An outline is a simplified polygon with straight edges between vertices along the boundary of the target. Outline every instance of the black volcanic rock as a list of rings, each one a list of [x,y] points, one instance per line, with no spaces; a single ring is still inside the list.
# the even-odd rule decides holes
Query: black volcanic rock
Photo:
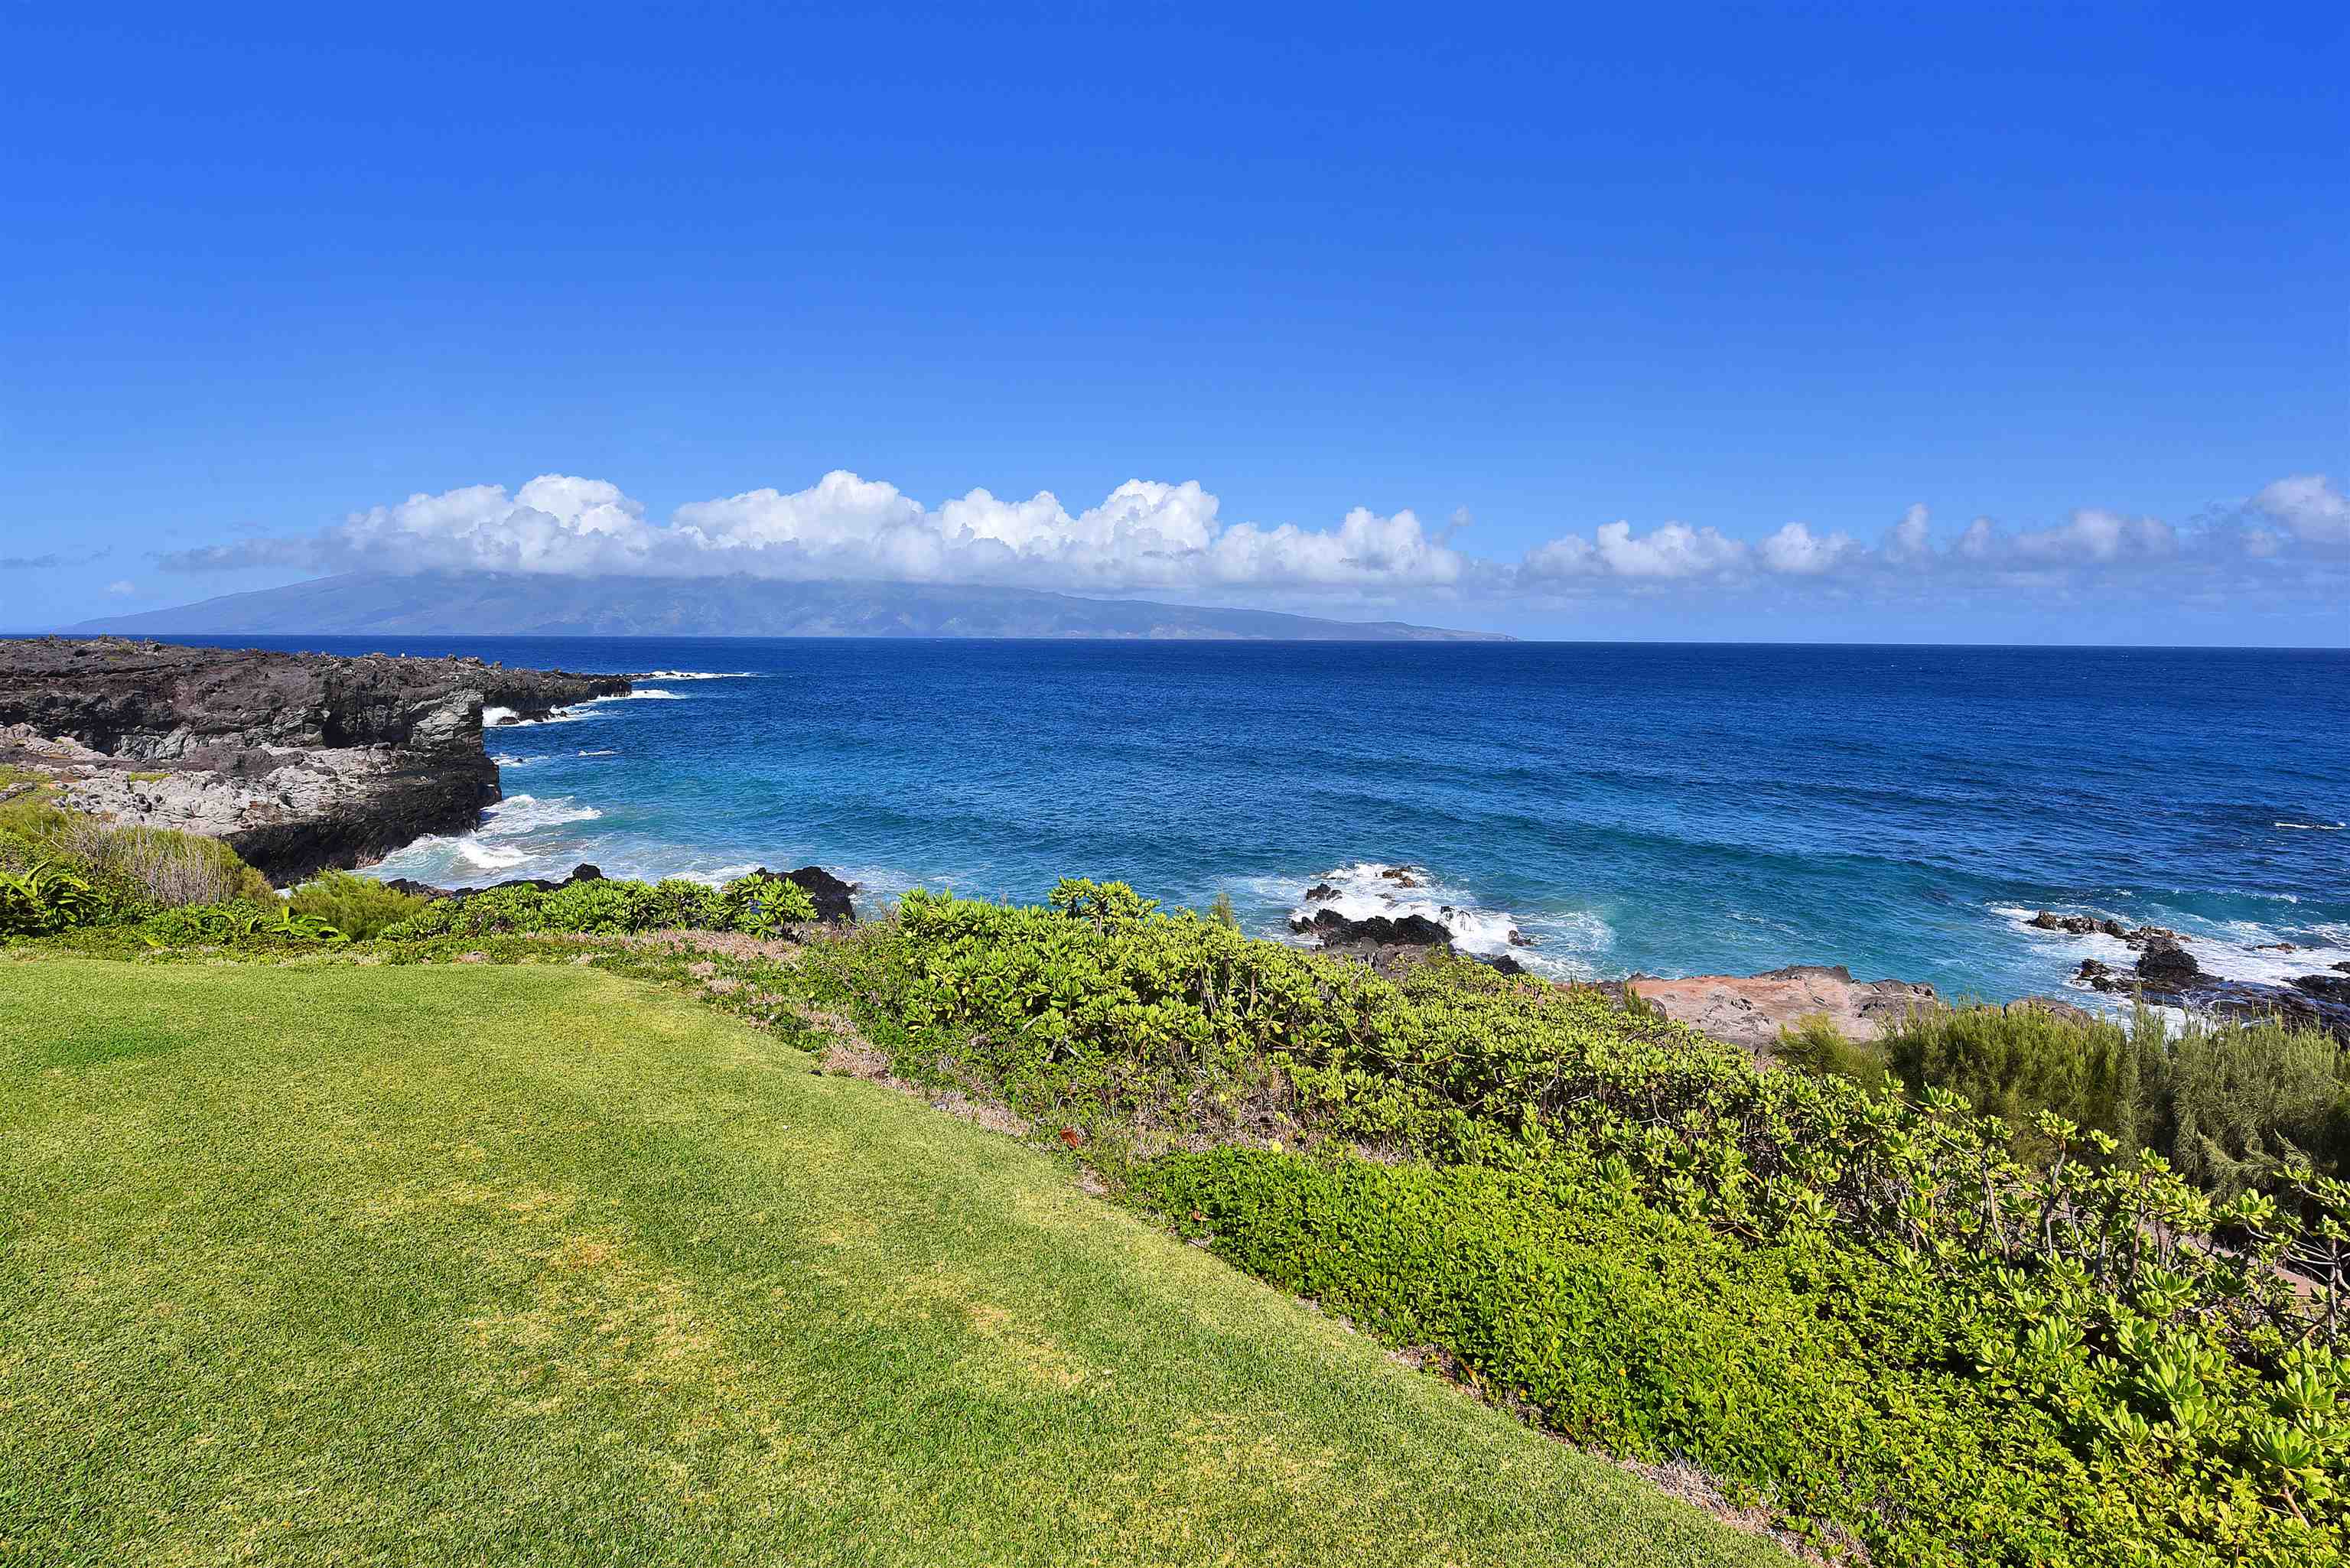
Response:
[[[1294,931],[1319,936],[1326,947],[1371,945],[1385,946],[1450,946],[1452,933],[1439,921],[1416,913],[1400,917],[1375,916],[1354,919],[1325,908],[1310,918],[1293,918],[1291,924]]]
[[[852,899],[857,885],[842,879],[819,867],[809,866],[778,874],[808,893],[816,906],[819,919],[827,923],[849,923],[856,919]]]
[[[2178,941],[2168,937],[2153,937],[2147,940],[2135,967],[2139,977],[2150,986],[2176,991],[2200,977],[2200,966]]]
[[[2350,976],[2312,974],[2296,978],[2291,983],[2295,990],[2323,1001],[2350,1006]]]
[[[482,746],[482,713],[485,703],[543,718],[560,707],[630,690],[627,678],[500,668],[476,659],[351,657],[184,647],[111,639],[0,640],[0,728],[14,732],[0,746],[0,760],[37,767],[61,782],[67,805],[116,820],[220,837],[277,884],[292,883],[326,867],[356,866],[429,834],[465,832],[500,794],[497,771]]]

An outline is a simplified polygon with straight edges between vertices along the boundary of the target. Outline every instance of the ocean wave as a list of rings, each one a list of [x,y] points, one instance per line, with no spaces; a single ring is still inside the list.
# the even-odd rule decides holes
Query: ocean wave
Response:
[[[721,886],[746,876],[760,868],[756,863],[746,862],[739,865],[726,866],[712,869],[691,868],[669,872],[664,875],[712,887]]]
[[[1425,917],[1445,927],[1459,950],[1484,957],[1523,952],[1523,946],[1511,940],[1513,932],[1523,934],[1523,925],[1509,911],[1481,907],[1470,893],[1445,884],[1422,867],[1366,861],[1336,868],[1311,880],[1335,889],[1331,898],[1296,904],[1292,914],[1309,919],[1316,910],[1330,909],[1349,919]],[[1585,950],[1612,945],[1613,930],[1596,916],[1576,913],[1544,922]]]
[[[484,845],[477,836],[466,836],[453,841],[452,846],[457,856],[474,866],[488,870],[510,869],[524,865],[532,857],[528,852],[517,847]]]
[[[595,750],[584,749],[577,751],[577,755],[582,758],[591,758],[613,756],[618,754],[617,749],[607,748]]]
[[[598,808],[581,805],[572,796],[557,796],[545,801],[525,794],[512,795],[485,809],[480,833],[500,837],[510,837],[571,823],[597,820],[604,815]]]
[[[544,719],[525,719],[517,716],[515,710],[502,707],[485,707],[484,711],[484,730],[528,727],[543,724],[581,722],[597,716],[589,704],[602,699],[590,699],[589,702],[557,708]]]
[[[2346,826],[2343,823],[2324,824],[2303,823],[2278,820],[2272,825],[2280,829],[2314,831],[2343,831]]]
[[[759,672],[748,671],[721,672],[662,670],[645,672],[641,679],[671,680],[696,680],[757,678]]]
[[[493,753],[491,759],[492,763],[501,768],[517,768],[531,765],[533,762],[539,760],[502,753]]]
[[[2329,971],[2335,962],[2350,961],[2350,928],[2326,924],[2282,928],[2246,919],[2212,920],[2160,909],[2152,921],[2178,929],[2202,972],[2214,978],[2275,986],[2288,986],[2295,978]],[[1988,905],[2018,932],[2063,953],[2066,969],[2076,968],[2080,959],[2092,958],[2116,969],[2130,970],[2139,955],[2123,940],[2102,933],[2050,932],[2028,924],[2037,911],[2017,906]],[[2050,905],[2053,911],[2107,918],[2109,912],[2075,905]]]
[[[605,695],[588,699],[592,703],[641,700],[684,700],[682,694],[658,688],[649,687],[635,689],[628,692]]]

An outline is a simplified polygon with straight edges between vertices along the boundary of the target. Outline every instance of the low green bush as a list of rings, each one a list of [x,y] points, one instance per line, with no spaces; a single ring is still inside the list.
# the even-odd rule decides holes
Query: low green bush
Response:
[[[1784,1522],[1824,1547],[1858,1542],[1877,1563],[2313,1564],[2340,1561],[2350,1417],[2342,1395],[2350,1366],[2324,1349],[2295,1348],[2262,1369],[2230,1355],[2221,1335],[2133,1314],[2125,1304],[2085,1311],[2085,1279],[2065,1271],[2039,1285],[1985,1265],[1970,1289],[1955,1289],[1911,1259],[1877,1257],[1809,1227],[1756,1243],[1641,1204],[1624,1170],[1563,1155],[1523,1168],[1378,1163],[1231,1148],[1170,1158],[1135,1173],[1136,1187],[1234,1264],[1363,1323],[1397,1345],[1440,1347],[1471,1384],[1576,1440],[1641,1460],[1687,1460],[1768,1504]]]
[[[716,888],[680,877],[654,884],[610,878],[569,883],[550,891],[526,886],[494,889],[465,898],[437,900],[380,930],[386,940],[409,941],[447,936],[525,935],[542,933],[622,935],[651,929],[683,929],[740,931],[775,937],[817,917],[812,895],[786,877],[754,875]]]
[[[20,872],[0,869],[0,936],[42,935],[93,923],[103,907],[102,898],[87,880],[44,861]]]
[[[90,897],[88,908],[76,917],[76,925],[114,925],[136,920],[158,909],[182,905],[243,901],[266,907],[276,899],[268,881],[222,841],[161,828],[120,826],[57,805],[55,789],[37,784],[0,802],[0,870],[24,876],[45,865],[86,885]]]
[[[286,902],[296,916],[312,918],[333,927],[353,940],[370,940],[388,927],[419,914],[431,901],[421,896],[400,892],[381,882],[344,870],[331,870],[295,888]]]
[[[172,949],[206,946],[288,946],[339,945],[348,940],[342,931],[322,919],[299,914],[273,899],[271,909],[243,902],[172,907],[148,918],[133,928],[137,936],[151,949]]]

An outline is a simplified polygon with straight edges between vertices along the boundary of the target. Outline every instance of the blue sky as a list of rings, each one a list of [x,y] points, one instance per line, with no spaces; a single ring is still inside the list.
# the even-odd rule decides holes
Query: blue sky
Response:
[[[47,625],[367,566],[911,576],[1418,618],[1542,636],[2343,644],[2350,639],[2350,104],[2340,7],[1703,9],[1174,7],[460,9],[1,11],[0,624]]]

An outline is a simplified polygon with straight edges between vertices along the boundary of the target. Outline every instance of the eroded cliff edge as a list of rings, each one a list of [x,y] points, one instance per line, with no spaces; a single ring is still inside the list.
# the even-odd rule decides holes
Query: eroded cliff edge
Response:
[[[361,865],[428,834],[465,832],[500,794],[497,771],[483,743],[484,705],[533,720],[571,704],[629,691],[627,677],[505,668],[470,658],[359,657],[177,646],[117,638],[0,640],[0,761],[47,774],[63,787],[65,805],[122,823],[168,827],[223,839],[275,882],[288,885],[326,867]]]

